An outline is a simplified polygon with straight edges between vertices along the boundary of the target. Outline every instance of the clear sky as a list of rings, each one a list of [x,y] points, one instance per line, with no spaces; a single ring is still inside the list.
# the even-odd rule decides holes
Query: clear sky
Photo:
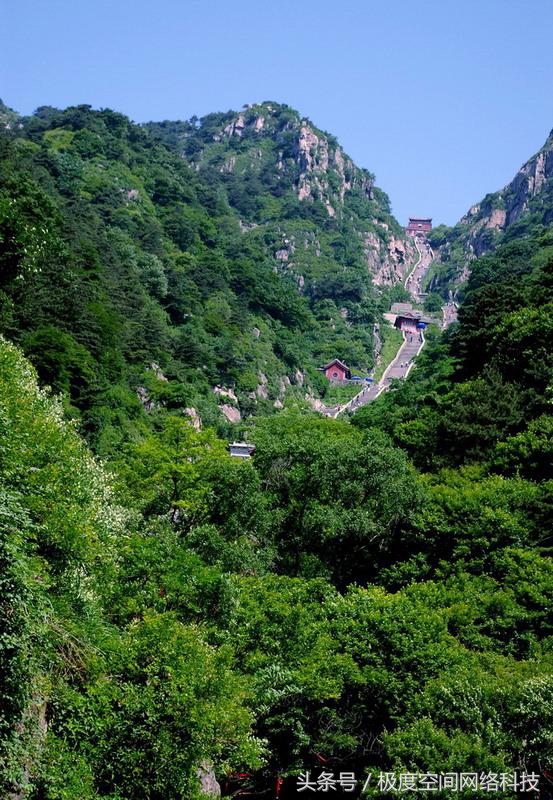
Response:
[[[553,0],[271,0],[3,0],[1,18],[0,97],[10,106],[27,115],[40,105],[64,106],[80,103],[120,110],[136,121],[188,118],[268,99],[287,103],[339,138],[348,155],[377,175],[377,182],[390,196],[394,213],[404,223],[409,215],[432,216],[435,222],[453,223],[476,201],[505,184],[527,158],[540,148],[553,125]]]

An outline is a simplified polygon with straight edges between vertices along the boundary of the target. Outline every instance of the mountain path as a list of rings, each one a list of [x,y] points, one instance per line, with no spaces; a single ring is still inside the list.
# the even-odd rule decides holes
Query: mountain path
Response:
[[[380,380],[363,388],[360,392],[347,402],[338,406],[328,408],[323,413],[332,418],[336,418],[342,413],[347,411],[352,412],[376,399],[381,393],[390,387],[392,380],[406,378],[413,367],[415,359],[419,355],[425,344],[424,331],[415,333],[403,332],[404,341],[396,355],[385,370]],[[418,259],[413,268],[405,278],[404,285],[411,295],[413,303],[418,304],[422,302],[421,294],[422,282],[433,260],[434,254],[429,244],[424,239],[420,242],[415,238],[415,244],[418,254]],[[444,310],[444,328],[449,324]],[[451,308],[449,304],[443,308]]]

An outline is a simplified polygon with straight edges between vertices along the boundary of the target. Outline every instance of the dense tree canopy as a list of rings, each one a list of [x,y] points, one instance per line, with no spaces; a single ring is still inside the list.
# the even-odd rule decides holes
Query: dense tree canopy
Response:
[[[62,111],[46,107],[0,132],[0,331],[18,342],[37,368],[41,379],[63,394],[69,411],[83,421],[83,430],[96,451],[106,455],[139,433],[148,422],[134,392],[141,386],[156,395],[153,364],[157,364],[184,406],[197,408],[205,420],[225,431],[225,422],[211,390],[221,384],[235,392],[235,403],[245,416],[270,414],[284,401],[303,403],[306,391],[318,396],[324,388],[316,369],[336,355],[365,372],[373,365],[371,324],[378,314],[378,298],[370,278],[360,233],[371,216],[388,226],[376,226],[382,238],[389,227],[401,235],[383,194],[369,199],[359,180],[344,203],[362,204],[353,217],[353,206],[332,219],[320,201],[299,202],[296,185],[300,171],[292,157],[285,185],[272,166],[284,195],[273,198],[268,161],[261,177],[224,172],[219,165],[186,163],[168,125],[139,127],[115,112],[79,106]],[[199,129],[184,123],[185,134],[198,138],[204,149],[219,118],[205,121]],[[271,160],[280,150],[277,132],[261,142]],[[244,165],[255,158],[254,142],[243,140],[240,146]],[[274,115],[278,128],[288,125],[286,107]],[[293,136],[300,136],[300,118],[294,114]],[[296,265],[287,264],[288,246]],[[277,204],[271,215],[268,197]]]
[[[0,368],[0,795],[13,800],[193,800],[202,796],[202,779],[218,779],[226,796],[274,797],[277,778],[283,798],[293,797],[298,772],[354,771],[373,797],[396,796],[377,787],[378,772],[539,772],[553,764],[552,501],[552,233],[538,230],[474,262],[456,326],[442,334],[431,333],[411,375],[350,418],[328,419],[308,411],[300,396],[324,387],[315,367],[339,344],[361,366],[367,363],[378,300],[359,264],[357,225],[366,212],[383,221],[388,207],[368,177],[341,220],[330,217],[320,198],[302,207],[268,166],[275,152],[262,150],[256,169],[247,170],[253,133],[228,142],[213,138],[236,117],[223,114],[188,123],[136,127],[121,115],[84,106],[61,111],[45,107],[0,138]],[[303,244],[304,290],[273,259],[281,224]],[[284,172],[297,169],[291,136],[296,114],[282,106],[275,118]],[[235,428],[223,424],[216,404],[223,399],[249,413]],[[233,459],[226,445],[237,436],[256,445],[252,459]],[[321,260],[304,258],[317,239]],[[507,786],[496,794],[510,800],[517,794]],[[382,297],[405,299],[397,288]]]

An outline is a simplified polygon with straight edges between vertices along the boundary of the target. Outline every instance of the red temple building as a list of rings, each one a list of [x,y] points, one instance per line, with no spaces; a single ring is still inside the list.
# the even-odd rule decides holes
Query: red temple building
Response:
[[[351,374],[350,370],[346,365],[338,359],[334,359],[326,365],[321,368],[327,378],[332,382],[348,380],[351,378]]]
[[[406,231],[411,234],[422,233],[424,234],[432,230],[432,218],[410,218]]]

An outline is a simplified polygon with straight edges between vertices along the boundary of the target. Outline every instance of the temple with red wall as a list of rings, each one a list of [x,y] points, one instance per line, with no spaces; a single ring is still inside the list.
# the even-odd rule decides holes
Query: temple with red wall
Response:
[[[339,382],[351,379],[351,372],[348,366],[338,359],[334,359],[321,368],[327,378],[332,382]]]
[[[411,234],[420,233],[426,233],[432,230],[432,218],[410,218],[406,231]]]

